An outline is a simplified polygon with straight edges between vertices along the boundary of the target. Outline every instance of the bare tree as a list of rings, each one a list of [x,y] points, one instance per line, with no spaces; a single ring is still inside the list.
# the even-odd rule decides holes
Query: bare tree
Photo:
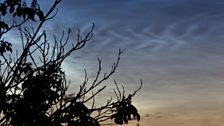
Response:
[[[101,72],[101,60],[98,58],[98,70],[96,73],[95,79],[91,82],[88,81],[88,76],[86,70],[83,83],[80,86],[78,92],[68,96],[67,91],[69,87],[69,82],[67,82],[64,71],[62,70],[61,66],[65,59],[73,53],[83,48],[93,35],[94,23],[87,34],[83,35],[79,32],[78,33],[76,42],[67,50],[67,46],[70,39],[71,30],[62,33],[59,39],[55,35],[53,41],[54,42],[49,42],[47,34],[45,30],[43,30],[43,24],[49,20],[53,19],[57,12],[56,6],[62,1],[60,0],[55,0],[49,10],[45,13],[41,10],[37,1],[38,0],[33,0],[31,6],[28,6],[25,1],[19,0],[6,0],[0,3],[0,14],[1,18],[0,25],[0,62],[0,113],[0,125],[7,126],[42,126],[40,125],[55,126],[67,125],[70,126],[99,126],[99,123],[108,119],[114,119],[115,124],[120,124],[127,123],[133,117],[140,121],[140,116],[136,108],[131,103],[132,97],[141,89],[142,83],[138,89],[126,97],[124,87],[121,90],[115,80],[114,82],[116,87],[114,91],[117,98],[116,100],[109,99],[105,105],[95,108],[95,96],[107,87],[105,85],[101,87],[100,85],[114,74],[119,62],[122,51],[119,50],[117,59],[112,66],[110,72],[103,74]],[[17,31],[20,36],[21,43],[23,51],[20,53],[12,53],[12,43],[3,39],[11,30]],[[34,28],[26,27],[26,23],[31,21],[36,24]],[[4,21],[3,17],[11,17],[11,22]],[[88,101],[92,103],[91,107],[85,106]]]

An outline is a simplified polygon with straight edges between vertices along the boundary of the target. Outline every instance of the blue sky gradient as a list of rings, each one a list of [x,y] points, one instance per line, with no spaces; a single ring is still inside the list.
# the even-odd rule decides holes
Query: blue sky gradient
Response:
[[[90,28],[92,23],[95,23],[94,36],[90,42],[79,52],[73,54],[63,65],[72,83],[71,90],[75,89],[76,85],[80,84],[84,74],[83,70],[85,67],[92,78],[97,69],[97,57],[102,58],[104,71],[109,71],[112,64],[116,57],[119,47],[124,51],[117,72],[108,82],[109,89],[105,92],[110,92],[114,86],[111,80],[116,79],[118,82],[126,87],[128,91],[133,91],[138,85],[139,79],[143,79],[144,84],[142,89],[136,97],[134,104],[141,107],[141,112],[145,114],[149,113],[151,114],[159,112],[168,112],[183,116],[182,107],[186,110],[184,115],[193,118],[206,110],[207,114],[201,114],[202,119],[213,119],[210,114],[217,115],[217,118],[221,118],[221,113],[217,112],[224,104],[223,92],[224,88],[224,29],[224,1],[220,0],[125,0],[63,0],[59,6],[57,16],[45,26],[49,32],[60,34],[62,30],[71,27],[74,33],[73,39],[75,37],[77,29],[80,28],[82,32],[86,32]],[[45,9],[50,5],[51,1],[40,1],[41,6]]]
[[[96,27],[94,30],[94,37],[81,52],[73,55],[67,64],[69,69],[74,67],[70,64],[75,64],[73,74],[78,74],[84,67],[92,73],[96,68],[97,64],[96,60],[99,56],[103,61],[106,71],[112,63],[116,56],[118,48],[124,49],[124,51],[119,68],[114,77],[122,84],[131,89],[136,85],[141,77],[144,81],[144,87],[137,97],[136,100],[148,108],[158,108],[149,104],[155,102],[156,105],[176,104],[184,102],[191,104],[191,100],[196,99],[200,101],[211,102],[208,100],[220,100],[222,96],[224,68],[224,53],[223,49],[224,45],[223,39],[224,27],[224,1],[218,0],[205,0],[201,1],[197,0],[135,0],[125,1],[115,0],[111,1],[107,0],[96,0],[92,1],[84,0],[77,0],[73,1],[65,0],[60,5],[58,14],[55,20],[51,22],[51,26],[55,26],[59,31],[62,29],[70,26],[74,31],[79,28],[84,31],[91,27],[91,23],[95,23]],[[141,99],[141,95],[146,96]],[[148,100],[144,100],[146,97]]]

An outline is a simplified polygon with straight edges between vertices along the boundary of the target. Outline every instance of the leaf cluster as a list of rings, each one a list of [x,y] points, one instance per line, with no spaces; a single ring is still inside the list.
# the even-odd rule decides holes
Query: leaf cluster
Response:
[[[140,113],[139,115],[138,111],[135,106],[131,104],[131,100],[132,96],[130,95],[129,94],[128,98],[123,98],[122,101],[116,102],[118,103],[113,106],[115,108],[114,112],[115,110],[115,114],[111,115],[111,119],[114,119],[114,121],[116,124],[120,124],[121,125],[125,123],[128,124],[128,120],[131,120],[132,118],[131,119],[132,115],[134,119],[137,119],[137,121],[140,121]]]
[[[124,124],[128,124],[128,121],[133,119],[133,118],[138,120],[136,121],[140,121],[140,114],[139,114],[137,109],[136,108],[132,103],[132,98],[142,87],[142,81],[141,79],[141,83],[140,87],[131,94],[129,94],[127,98],[125,95],[125,90],[123,86],[122,90],[123,89],[122,93],[117,83],[114,79],[114,82],[116,86],[116,90],[114,90],[115,95],[116,93],[117,98],[117,102],[112,106],[112,110],[111,110],[113,114],[111,115],[111,119],[113,119],[115,123],[120,125]]]
[[[8,51],[12,53],[12,44],[10,42],[3,40],[1,40],[0,43],[0,55],[2,55],[4,53]]]
[[[35,16],[39,17],[40,22],[41,21],[44,20],[44,15],[42,11],[39,7],[38,3],[34,0],[32,1],[32,5],[31,7],[27,6],[26,2],[25,1],[17,0],[7,0],[3,1],[0,5],[0,13],[3,17],[4,16],[8,13],[13,14],[14,17],[23,17],[23,19],[30,19],[34,21],[35,21]]]

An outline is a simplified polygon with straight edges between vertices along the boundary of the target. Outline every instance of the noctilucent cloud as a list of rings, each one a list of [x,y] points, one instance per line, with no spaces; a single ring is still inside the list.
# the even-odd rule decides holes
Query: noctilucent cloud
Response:
[[[207,112],[207,114],[200,114],[206,118],[212,118],[210,114],[217,115],[221,115],[221,113],[215,110],[221,109],[224,104],[224,88],[224,1],[220,0],[125,0],[62,0],[58,10],[58,14],[53,21],[50,21],[46,27],[55,32],[59,33],[64,29],[71,27],[75,32],[79,27],[83,33],[91,28],[92,23],[95,23],[94,36],[90,42],[80,51],[71,56],[63,66],[68,74],[68,76],[72,83],[71,87],[74,88],[76,84],[80,84],[84,74],[82,69],[86,68],[92,78],[97,69],[97,57],[101,58],[105,72],[110,70],[110,67],[116,58],[119,47],[124,51],[117,72],[108,83],[108,93],[114,86],[111,80],[116,79],[118,83],[125,86],[127,90],[131,92],[138,87],[139,79],[143,79],[144,84],[142,90],[135,96],[134,103],[141,108],[141,112],[147,114],[151,114],[159,112],[164,113],[168,110],[180,116],[193,116],[199,113]],[[46,8],[50,3],[41,1],[40,3]]]

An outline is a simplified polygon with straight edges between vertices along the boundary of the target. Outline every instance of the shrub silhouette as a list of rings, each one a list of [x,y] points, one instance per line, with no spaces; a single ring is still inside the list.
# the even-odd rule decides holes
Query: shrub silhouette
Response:
[[[79,32],[77,36],[77,42],[68,49],[66,47],[68,43],[71,31],[70,29],[65,33],[64,31],[58,40],[54,35],[54,42],[48,42],[46,31],[42,29],[43,25],[47,21],[52,19],[55,15],[55,9],[62,0],[55,0],[52,5],[46,13],[42,11],[37,1],[38,0],[33,0],[29,7],[24,0],[5,0],[0,3],[0,13],[1,17],[0,26],[0,90],[0,125],[7,126],[59,126],[63,125],[74,126],[99,126],[101,121],[104,121],[111,118],[117,124],[128,123],[132,116],[138,120],[140,120],[140,116],[136,108],[131,103],[132,97],[141,89],[142,81],[140,86],[137,90],[125,97],[125,90],[121,91],[115,80],[116,90],[114,90],[118,100],[110,100],[104,105],[100,107],[95,107],[95,96],[100,92],[106,88],[106,86],[99,86],[105,81],[113,74],[114,74],[120,60],[121,50],[119,50],[118,56],[112,67],[110,72],[105,74],[101,75],[101,60],[98,59],[99,66],[95,78],[91,84],[88,80],[87,72],[85,71],[84,81],[80,86],[78,92],[71,95],[67,94],[67,91],[69,87],[69,82],[67,82],[64,71],[62,70],[61,65],[68,56],[84,47],[87,41],[91,39],[93,35],[94,24],[87,34],[83,35]],[[22,52],[13,54],[12,46],[11,42],[4,40],[4,37],[12,30],[17,31],[20,36],[22,48]],[[27,27],[26,23],[31,21],[35,24],[33,28]],[[12,20],[7,22],[3,20],[3,17],[11,17]],[[87,108],[86,104],[92,100],[92,106]]]

